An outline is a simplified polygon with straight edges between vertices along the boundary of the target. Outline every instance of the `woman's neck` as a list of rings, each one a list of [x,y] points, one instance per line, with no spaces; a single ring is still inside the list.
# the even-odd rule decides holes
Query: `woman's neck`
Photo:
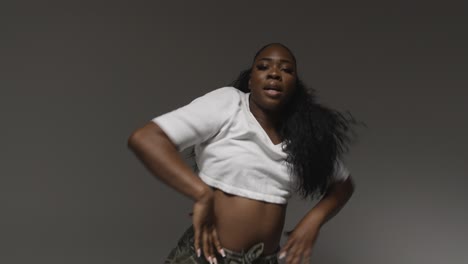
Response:
[[[281,121],[281,117],[279,113],[266,110],[259,107],[251,98],[251,96],[249,96],[249,106],[250,110],[253,115],[257,120],[265,129],[274,128],[278,128]]]

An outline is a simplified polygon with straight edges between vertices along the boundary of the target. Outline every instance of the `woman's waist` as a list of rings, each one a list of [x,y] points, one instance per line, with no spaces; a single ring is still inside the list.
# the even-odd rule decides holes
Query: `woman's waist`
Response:
[[[260,243],[264,243],[264,254],[270,254],[276,252],[281,238],[286,210],[286,204],[275,204],[264,202],[227,194],[215,188],[215,212],[216,226],[220,241],[223,247],[240,252],[251,247],[256,244]]]
[[[274,174],[270,175],[263,175],[255,173],[251,175],[249,174],[237,174],[221,173],[224,178],[214,178],[208,175],[204,172],[200,170],[199,176],[206,184],[214,189],[218,189],[226,194],[232,194],[236,197],[244,197],[250,199],[243,199],[246,200],[263,201],[269,204],[286,204],[291,194],[291,184],[287,181],[282,181],[275,177]],[[254,179],[257,177],[263,178],[267,176],[268,180],[263,180],[259,181]]]

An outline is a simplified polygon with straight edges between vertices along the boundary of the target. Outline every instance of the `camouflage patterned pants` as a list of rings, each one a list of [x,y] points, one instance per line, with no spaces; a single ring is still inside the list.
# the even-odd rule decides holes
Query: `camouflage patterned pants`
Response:
[[[194,233],[193,226],[190,226],[185,232],[179,240],[177,245],[171,252],[163,264],[195,264],[199,263],[204,264],[209,264],[202,255],[199,259],[196,255],[194,247]],[[219,264],[278,264],[277,258],[276,254],[265,256],[260,256],[263,251],[264,243],[258,243],[248,250],[241,253],[232,251],[228,249],[224,248],[226,255],[224,259],[220,254],[216,253],[216,258]]]

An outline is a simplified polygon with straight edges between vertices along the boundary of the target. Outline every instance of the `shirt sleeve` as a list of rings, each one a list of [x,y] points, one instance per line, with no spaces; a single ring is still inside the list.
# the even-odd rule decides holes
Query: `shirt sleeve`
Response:
[[[344,181],[350,176],[350,172],[341,160],[337,160],[335,163],[333,177],[332,177],[334,182]]]
[[[186,105],[152,119],[151,121],[158,124],[176,146],[179,151],[191,146],[205,141],[214,136],[220,130],[224,123],[228,121],[230,116],[236,105],[240,100],[240,91],[233,87],[223,87],[207,93],[195,99]]]

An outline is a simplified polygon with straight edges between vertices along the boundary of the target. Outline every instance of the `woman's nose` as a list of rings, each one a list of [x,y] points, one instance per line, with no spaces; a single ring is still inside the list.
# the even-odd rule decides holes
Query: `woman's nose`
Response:
[[[277,69],[275,68],[277,67],[273,67],[269,72],[267,78],[271,78],[274,79],[279,80],[281,77]]]

